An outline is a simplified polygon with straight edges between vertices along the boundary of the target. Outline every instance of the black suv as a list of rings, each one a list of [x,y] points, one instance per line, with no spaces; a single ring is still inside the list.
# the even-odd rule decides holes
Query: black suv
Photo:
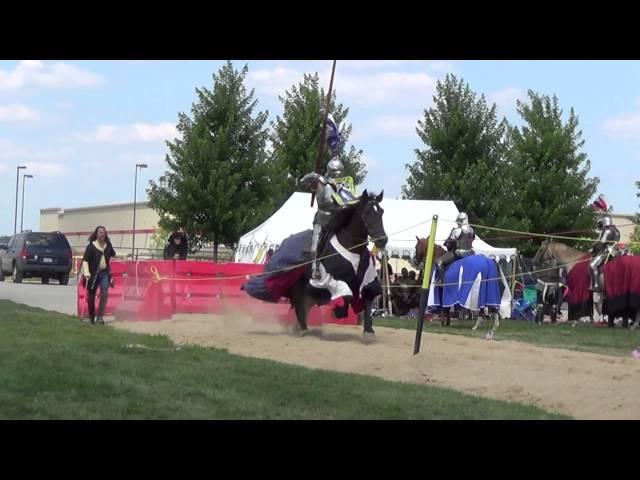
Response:
[[[0,281],[4,280],[4,275],[13,275],[14,283],[21,283],[24,278],[40,277],[44,284],[48,283],[50,278],[57,278],[61,285],[67,285],[72,267],[73,253],[66,237],[61,232],[23,232],[10,238],[6,249],[0,249]]]

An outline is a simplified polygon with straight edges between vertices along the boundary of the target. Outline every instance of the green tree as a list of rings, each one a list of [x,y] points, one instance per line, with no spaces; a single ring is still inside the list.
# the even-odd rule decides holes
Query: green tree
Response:
[[[213,77],[213,88],[196,89],[197,102],[192,105],[191,116],[180,112],[177,127],[180,137],[168,143],[169,153],[165,158],[169,169],[157,182],[151,182],[148,191],[150,204],[160,215],[160,227],[171,231],[184,225],[192,244],[198,246],[208,242],[214,242],[214,260],[220,244],[232,245],[244,233],[264,221],[273,210],[269,178],[271,167],[267,161],[265,150],[268,133],[265,127],[268,112],[254,112],[257,104],[253,89],[248,95],[244,83],[248,71],[247,65],[240,71],[235,70],[231,62],[227,62]]]
[[[596,192],[599,181],[596,177],[589,177],[590,163],[586,154],[581,150],[584,144],[581,131],[578,127],[578,119],[572,107],[567,122],[563,121],[558,98],[539,94],[529,90],[527,102],[517,101],[517,111],[524,121],[524,126],[510,129],[510,157],[512,172],[517,180],[514,184],[517,200],[512,202],[512,227],[517,230],[539,233],[551,233],[575,230],[577,236],[584,236],[584,232],[593,229],[594,215],[591,206],[591,200]],[[524,254],[533,254],[541,239],[530,239],[519,242],[518,247]],[[582,242],[582,247],[588,247]]]
[[[325,113],[326,93],[320,86],[318,73],[314,75],[304,75],[303,80],[286,91],[284,97],[278,97],[283,105],[283,114],[273,122],[271,140],[273,148],[274,165],[277,170],[274,175],[274,180],[277,184],[276,192],[277,198],[276,202],[279,207],[294,192],[298,190],[297,181],[301,176],[315,170],[323,119]],[[353,128],[349,123],[342,132],[343,143],[337,155],[342,161],[347,174],[352,176],[356,185],[361,183],[367,174],[362,158],[363,150],[357,150],[353,145],[346,147]],[[349,109],[337,103],[335,91],[331,97],[329,110],[338,124],[346,120]],[[326,148],[321,163],[323,171],[332,154]]]
[[[150,245],[152,249],[162,250],[166,245],[171,232],[168,230],[160,226],[159,225],[155,232],[150,238]]]
[[[506,224],[509,210],[509,201],[512,190],[505,157],[508,126],[506,120],[498,121],[496,114],[496,106],[487,104],[484,94],[478,97],[463,79],[458,80],[454,75],[447,75],[444,81],[439,81],[436,86],[436,94],[433,99],[433,106],[425,110],[423,119],[418,121],[417,133],[425,145],[425,149],[416,149],[417,161],[407,167],[410,173],[402,189],[404,199],[453,200],[459,209],[468,213],[471,223],[499,226]]]

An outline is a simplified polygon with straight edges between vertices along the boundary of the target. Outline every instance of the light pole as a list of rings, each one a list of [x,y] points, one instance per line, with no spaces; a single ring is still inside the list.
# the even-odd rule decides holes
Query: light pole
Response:
[[[29,175],[25,174],[26,175],[23,175],[22,196],[21,218],[21,228],[20,230],[22,233],[23,229],[23,222],[24,204],[25,184],[25,179],[28,178],[33,178],[33,175]]]
[[[14,226],[14,236],[17,232],[17,215],[18,199],[19,177],[19,173],[20,169],[26,169],[26,166],[17,166],[16,185],[16,198],[15,205]]]
[[[135,172],[134,191],[133,219],[132,248],[132,260],[134,259],[135,251],[135,239],[136,231],[135,233],[136,213],[137,187],[137,177],[138,169],[147,168],[147,164],[136,164]]]

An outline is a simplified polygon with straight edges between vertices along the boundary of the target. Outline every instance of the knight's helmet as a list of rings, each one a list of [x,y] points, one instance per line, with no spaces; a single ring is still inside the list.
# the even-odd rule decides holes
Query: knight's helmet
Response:
[[[609,214],[604,214],[597,222],[597,226],[599,230],[601,230],[606,227],[613,225],[613,222]]]
[[[593,202],[592,207],[596,213],[598,217],[596,225],[597,230],[600,231],[605,227],[613,225],[613,222],[609,214],[613,208],[609,206],[604,198],[604,195],[600,194],[597,199]]]
[[[330,160],[327,165],[327,171],[326,175],[330,178],[334,179],[338,178],[343,177],[344,173],[344,168],[343,163],[337,157]]]
[[[456,218],[456,222],[460,228],[464,225],[469,225],[468,216],[466,212],[460,212]]]
[[[331,151],[335,153],[340,147],[342,141],[341,132],[344,126],[342,123],[339,127],[336,123],[332,115],[328,114],[326,119],[325,140]]]

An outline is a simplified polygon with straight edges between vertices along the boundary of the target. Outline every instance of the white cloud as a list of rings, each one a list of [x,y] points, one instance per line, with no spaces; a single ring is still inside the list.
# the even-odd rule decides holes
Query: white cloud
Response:
[[[23,104],[14,104],[0,105],[0,122],[28,122],[37,120],[41,115],[35,110]]]
[[[71,169],[67,166],[59,163],[51,162],[25,162],[24,164],[27,168],[27,173],[32,174],[37,177],[38,176],[48,177],[55,176],[62,176],[71,173]]]
[[[284,67],[278,67],[270,69],[258,69],[249,71],[247,79],[249,84],[254,86],[258,92],[276,96],[279,95],[284,95],[285,90],[289,89],[293,85],[301,81],[303,77],[303,73],[295,69]]]
[[[523,89],[516,87],[507,87],[500,90],[489,93],[487,99],[489,103],[495,103],[500,110],[505,111],[515,109],[517,99],[522,101],[526,99],[526,94]]]
[[[73,104],[71,102],[65,101],[61,101],[63,102],[57,102],[55,105],[56,108],[60,110],[69,110],[73,108]]]
[[[75,134],[75,137],[81,140],[92,142],[104,143],[125,144],[137,142],[154,142],[168,140],[172,140],[178,136],[175,124],[169,123],[149,124],[139,123],[128,125],[101,125],[91,132]]]
[[[17,90],[30,86],[35,86],[47,88],[70,88],[91,87],[98,86],[104,83],[104,79],[100,76],[88,71],[66,63],[47,63],[35,60],[19,62],[13,70],[0,70],[0,91],[6,91]]]
[[[354,133],[351,138],[355,142],[376,136],[377,137],[417,138],[416,129],[418,120],[421,116],[415,115],[390,114],[379,116],[374,118],[366,124],[358,128],[354,128]]]
[[[22,158],[28,154],[28,150],[27,149],[12,142],[6,140],[0,139],[0,159],[9,160]]]
[[[455,71],[455,68],[452,62],[446,61],[435,61],[431,62],[428,62],[428,68],[433,71],[437,72],[450,73]]]
[[[455,69],[453,63],[449,61],[443,61],[439,60],[435,61],[421,60],[340,60],[337,64],[337,68],[357,71],[368,70],[381,70],[398,69],[398,67],[406,67],[410,66],[425,67],[434,72],[453,72]]]
[[[18,162],[23,165],[33,165],[41,169],[45,174],[49,175],[56,171],[62,173],[66,168],[61,169],[55,165],[64,166],[55,162],[65,160],[74,153],[74,149],[68,146],[57,150],[35,150],[31,148],[23,146],[7,140],[0,139],[0,160],[14,162]]]
[[[369,130],[371,134],[398,137],[416,137],[416,128],[418,125],[418,115],[383,115],[373,119],[368,130]]]
[[[392,72],[360,73],[348,72],[336,71],[334,87],[338,95],[339,100],[348,104],[354,103],[359,105],[390,104],[397,106],[413,106],[417,103],[423,105],[430,101],[435,89],[436,77],[424,72]],[[254,86],[258,92],[273,95],[283,95],[285,91],[302,80],[304,72],[288,67],[277,67],[269,69],[258,69],[249,72],[248,79],[249,85]],[[319,72],[321,84],[325,90],[328,86],[331,71],[328,68]]]
[[[607,135],[611,138],[615,138],[629,140],[640,140],[640,113],[636,113],[632,114],[622,114],[605,120],[603,127]]]
[[[357,70],[381,69],[390,68],[395,68],[403,65],[424,63],[421,61],[392,60],[338,60],[336,68],[343,68]]]
[[[381,104],[391,104],[395,106],[414,106],[418,104],[422,105],[430,101],[435,90],[436,78],[426,73],[400,72],[385,72],[367,75],[336,75],[336,91],[346,101],[351,101],[362,105]]]

